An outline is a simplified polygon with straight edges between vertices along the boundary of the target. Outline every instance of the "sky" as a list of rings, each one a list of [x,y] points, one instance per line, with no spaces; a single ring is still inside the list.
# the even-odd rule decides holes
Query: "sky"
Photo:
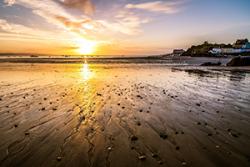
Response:
[[[169,53],[174,49],[181,48],[186,49],[192,45],[203,43],[205,41],[221,43],[233,43],[236,39],[245,38],[250,38],[250,0],[144,0],[0,0],[0,53],[17,53],[67,55],[80,55],[84,54],[93,55],[155,55]]]

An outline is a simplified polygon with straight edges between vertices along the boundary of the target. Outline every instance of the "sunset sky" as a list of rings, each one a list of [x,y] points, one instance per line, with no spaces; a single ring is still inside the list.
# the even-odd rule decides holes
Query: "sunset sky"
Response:
[[[232,43],[238,38],[250,38],[250,0],[161,0],[157,1],[149,0],[0,0],[0,53],[26,53],[49,54],[70,54],[74,55],[81,54],[106,55],[143,55],[162,54],[170,52],[173,48],[187,48],[191,45],[200,43],[204,41]]]

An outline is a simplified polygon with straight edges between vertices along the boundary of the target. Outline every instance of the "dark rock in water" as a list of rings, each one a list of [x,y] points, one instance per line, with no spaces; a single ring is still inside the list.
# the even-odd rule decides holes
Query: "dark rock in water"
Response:
[[[250,56],[244,57],[238,56],[240,57],[236,57],[232,59],[228,64],[227,62],[227,66],[250,66]]]
[[[199,69],[185,69],[184,71],[190,74],[194,74],[203,75],[209,74],[211,72]]]
[[[212,62],[206,62],[200,65],[203,66],[220,66],[221,64],[221,62],[214,63]]]

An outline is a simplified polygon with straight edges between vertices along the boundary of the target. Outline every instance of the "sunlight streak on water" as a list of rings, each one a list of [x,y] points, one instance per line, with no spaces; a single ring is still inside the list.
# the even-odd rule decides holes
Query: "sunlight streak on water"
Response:
[[[83,81],[87,81],[93,76],[93,72],[90,70],[89,65],[87,62],[88,61],[85,61],[81,68],[80,72],[82,77]]]

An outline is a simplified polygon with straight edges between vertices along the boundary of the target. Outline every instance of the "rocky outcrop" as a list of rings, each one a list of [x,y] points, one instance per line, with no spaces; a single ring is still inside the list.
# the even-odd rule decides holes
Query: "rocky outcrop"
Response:
[[[219,62],[215,63],[211,62],[206,62],[200,65],[203,66],[219,66],[223,63]]]
[[[227,62],[227,66],[250,66],[250,57],[249,56],[245,57],[238,56],[240,57],[236,57],[232,59],[228,64]]]

